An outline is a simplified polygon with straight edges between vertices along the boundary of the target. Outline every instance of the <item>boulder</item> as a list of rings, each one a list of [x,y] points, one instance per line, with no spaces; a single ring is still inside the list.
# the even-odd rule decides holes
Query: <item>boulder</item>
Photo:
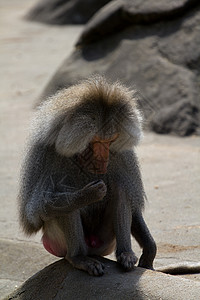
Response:
[[[161,21],[171,21],[183,15],[198,5],[198,0],[180,0],[176,1],[172,0],[167,1],[163,0],[159,1],[155,0],[147,0],[143,1],[139,0],[131,1],[133,0],[113,0],[108,4],[103,7],[87,24],[77,44],[85,44],[92,41],[98,40],[101,36],[105,36],[114,33],[118,30],[121,30],[133,24],[137,25],[146,25]]]
[[[77,43],[77,47],[69,58],[64,61],[44,91],[42,99],[46,98],[60,88],[67,87],[95,73],[103,74],[111,80],[120,80],[126,85],[134,89],[145,118],[145,127],[160,133],[170,133],[182,136],[193,134],[200,134],[200,38],[199,24],[200,20],[200,6],[196,0],[162,1],[146,1],[114,0],[105,6],[87,24]]]
[[[50,24],[57,24],[61,25],[66,24],[83,24],[87,22],[92,16],[98,10],[103,6],[109,2],[109,0],[44,0],[38,2],[30,11],[27,15],[27,19],[30,20],[37,21]]]
[[[54,263],[45,268],[26,281],[21,287],[12,294],[5,298],[4,300],[9,300],[13,299],[20,300],[47,300],[52,299],[57,300],[62,299],[69,300],[73,299],[82,300],[86,299],[95,300],[105,299],[128,300],[136,299],[139,300],[161,300],[159,299],[168,300],[184,300],[188,299],[193,300],[199,299],[200,289],[200,283],[198,282],[144,269],[136,267],[132,272],[124,272],[116,262],[103,258],[98,258],[105,263],[105,274],[101,277],[92,277],[85,272],[74,269],[71,265],[64,260],[61,260]]]
[[[180,136],[187,136],[192,134],[196,132],[200,135],[198,124],[199,120],[198,110],[197,106],[186,101],[181,101],[181,100],[169,106],[164,108],[160,109],[155,116],[151,124],[152,128],[152,130],[158,133],[173,133]]]

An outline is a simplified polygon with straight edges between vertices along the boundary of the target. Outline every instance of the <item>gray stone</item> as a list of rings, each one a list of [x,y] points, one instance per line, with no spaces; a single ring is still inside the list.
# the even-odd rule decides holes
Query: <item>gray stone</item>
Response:
[[[168,1],[163,0],[159,1],[155,0],[147,1],[138,0],[134,1],[130,0],[113,0],[102,8],[87,24],[77,43],[77,45],[85,44],[92,41],[95,41],[102,37],[123,29],[133,24],[147,25],[153,23],[160,21],[170,21],[179,17],[187,13],[191,9],[199,4],[198,0],[180,0],[176,1],[172,0]]]
[[[136,86],[138,101],[145,117],[145,127],[159,133],[170,133],[182,136],[193,134],[200,134],[200,35],[200,8],[198,4],[194,10],[195,1],[170,1],[161,6],[160,2],[152,1],[152,6],[140,0],[132,2],[128,1],[113,1],[100,11],[87,25],[79,40],[79,45],[69,58],[65,60],[50,82],[42,95],[42,99],[47,97],[60,88],[67,87],[88,76],[95,73],[104,74],[112,80],[120,80],[131,88]],[[117,30],[118,26],[112,17],[112,8],[117,21],[124,26],[123,21],[125,17],[125,7],[130,16],[133,11],[148,14],[150,10],[156,10],[159,15],[161,10],[166,12],[168,19],[161,22],[153,22],[148,25],[130,25],[125,29]],[[94,42],[93,37],[97,39],[99,27],[102,31],[99,40]],[[176,11],[173,18],[169,17],[172,11]],[[116,33],[110,31],[113,25]],[[117,18],[119,11],[121,18]]]
[[[110,1],[111,0],[53,0],[44,0],[38,2],[30,11],[27,15],[27,19],[51,24],[57,24],[61,25],[66,24],[82,24],[87,22],[97,10]]]
[[[197,107],[193,104],[186,101],[179,101],[172,105],[161,108],[154,117],[153,121],[151,122],[152,130],[158,133],[172,133],[176,134],[180,136],[185,136],[190,135],[196,132],[196,133],[200,134],[198,126],[200,115]]]
[[[76,299],[86,300],[87,299],[94,300],[106,299],[127,300],[132,299],[143,300],[147,299],[158,300],[163,299],[170,300],[174,299],[179,300],[195,300],[199,298],[200,290],[200,283],[193,281],[148,270],[136,267],[132,272],[124,272],[117,263],[104,258],[98,258],[106,265],[105,274],[101,277],[93,277],[82,271],[76,270],[64,260],[61,260],[43,269],[28,280],[16,291],[5,299],[28,300],[36,300],[63,299],[67,300]]]

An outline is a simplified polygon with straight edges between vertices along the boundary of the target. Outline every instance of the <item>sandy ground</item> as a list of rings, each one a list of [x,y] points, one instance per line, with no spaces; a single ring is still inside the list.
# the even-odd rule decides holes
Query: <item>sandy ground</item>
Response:
[[[5,295],[30,276],[56,259],[44,251],[40,243],[40,234],[27,239],[20,230],[18,224],[16,195],[18,187],[19,170],[34,104],[46,84],[56,69],[71,52],[74,44],[82,28],[81,26],[49,26],[28,22],[23,19],[24,14],[35,1],[15,0],[0,0],[0,72],[1,76],[0,85],[0,189],[1,200],[0,219],[0,296]],[[200,190],[200,137],[182,138],[146,133],[144,140],[137,150],[140,159],[145,187],[149,199],[146,207],[145,218],[158,245],[158,252],[155,262],[155,267],[184,260],[191,261],[200,261],[200,204],[199,200]],[[133,246],[139,256],[139,248],[133,240]],[[199,275],[191,275],[192,279],[199,280]]]

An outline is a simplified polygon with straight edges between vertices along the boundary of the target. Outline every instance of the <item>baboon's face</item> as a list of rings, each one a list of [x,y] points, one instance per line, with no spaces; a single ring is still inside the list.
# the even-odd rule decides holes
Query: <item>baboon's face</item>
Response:
[[[79,163],[90,172],[96,174],[103,174],[107,173],[107,169],[109,161],[109,157],[110,145],[118,138],[118,134],[116,133],[108,139],[103,139],[99,136],[95,136],[89,144],[87,148],[80,154],[79,155]]]

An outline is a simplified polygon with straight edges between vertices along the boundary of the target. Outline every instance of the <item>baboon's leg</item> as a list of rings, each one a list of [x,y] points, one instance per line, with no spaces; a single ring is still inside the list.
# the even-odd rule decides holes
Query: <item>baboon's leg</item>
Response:
[[[141,267],[149,269],[153,269],[153,261],[155,257],[156,253],[156,244],[153,238],[150,233],[141,213],[142,212],[135,212],[132,217],[132,221],[131,230],[132,234],[135,238],[143,250],[143,252],[140,258],[138,266]]]
[[[129,270],[133,269],[136,262],[137,262],[137,258],[131,248],[131,222],[132,218],[130,205],[127,200],[126,197],[125,193],[120,189],[119,189],[115,191],[115,195],[113,203],[114,213],[114,228],[116,236],[116,255],[117,261],[126,269],[124,270]]]
[[[89,257],[87,255],[87,246],[84,238],[84,234],[79,210],[76,210],[66,216],[65,221],[63,228],[67,243],[67,254],[65,258],[76,268],[82,270],[86,271],[91,275],[100,276],[104,274],[104,265],[97,260]]]

